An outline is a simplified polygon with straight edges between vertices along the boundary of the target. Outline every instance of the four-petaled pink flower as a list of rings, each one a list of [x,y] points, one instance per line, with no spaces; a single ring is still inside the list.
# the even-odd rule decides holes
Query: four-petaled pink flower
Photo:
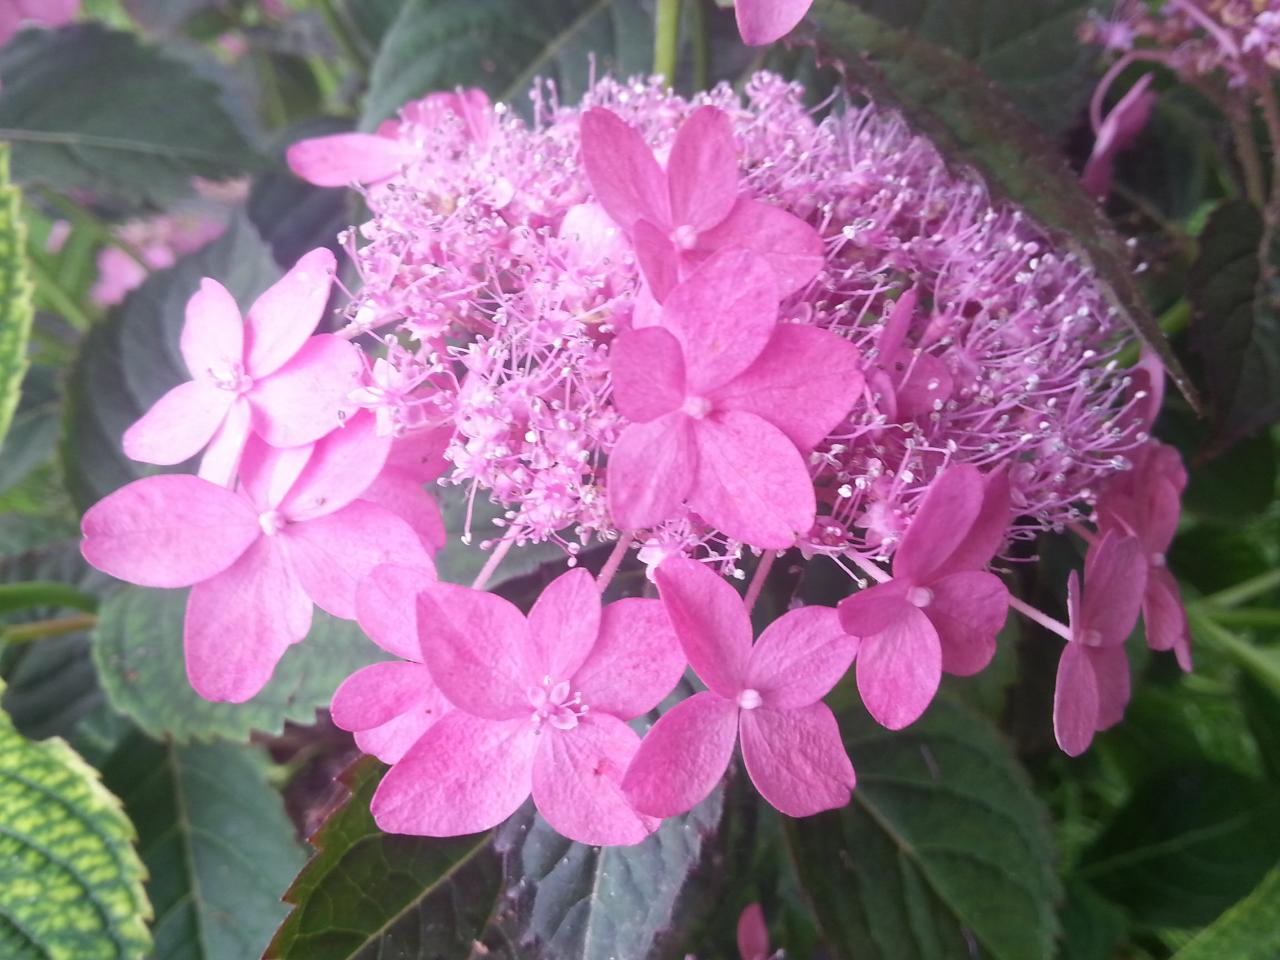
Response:
[[[738,246],[762,256],[774,273],[780,294],[784,296],[805,285],[823,265],[822,241],[816,230],[793,214],[759,200],[740,195],[737,155],[730,123],[723,111],[710,106],[697,109],[677,132],[665,173],[637,131],[611,111],[598,107],[584,113],[581,123],[583,165],[599,203],[632,240],[640,267],[655,298],[661,303],[691,268],[719,249]]]
[[[788,548],[813,525],[817,503],[804,456],[845,417],[862,388],[858,351],[846,340],[811,326],[777,323],[778,298],[772,273],[760,258],[742,249],[717,252],[669,296],[662,310],[662,326],[623,332],[610,351],[614,403],[630,421],[611,452],[608,471],[609,507],[621,529],[637,529],[671,518],[683,502],[728,536],[762,548]]]
[[[1130,685],[1129,666],[1123,643],[1135,627],[1143,597],[1148,565],[1138,538],[1106,532],[1090,545],[1085,558],[1083,598],[1075,570],[1068,579],[1068,606],[1071,636],[1062,653],[1057,673],[1053,712],[1054,731],[1059,747],[1071,757],[1085,752],[1095,734],[1120,722],[1129,698]]]
[[[779,39],[791,31],[803,18],[814,0],[735,0],[735,15],[740,34],[744,42],[753,46],[765,45]]]
[[[186,664],[191,685],[206,699],[240,702],[258,693],[288,646],[306,637],[314,605],[337,617],[354,619],[357,583],[375,567],[386,562],[418,567],[430,562],[421,540],[406,522],[382,507],[357,499],[384,465],[391,439],[376,436],[372,414],[361,414],[314,446],[274,449],[251,437],[242,462],[240,487],[234,491],[190,475],[161,475],[132,482],[94,505],[83,517],[81,550],[88,563],[120,579],[148,587],[191,587],[184,625]]]
[[[893,559],[893,580],[859,591],[838,605],[843,628],[861,639],[856,668],[858,690],[871,716],[888,729],[900,729],[915,721],[931,703],[944,672],[967,676],[982,670],[994,656],[996,635],[1006,619],[1009,595],[1003,582],[985,569],[1003,540],[1010,521],[1011,507],[1007,475],[1001,470],[985,479],[975,467],[966,464],[951,466],[934,480]]]
[[[857,641],[842,630],[835,609],[811,606],[788,612],[769,626],[752,646],[750,620],[735,589],[699,562],[676,557],[665,561],[655,573],[662,601],[693,669],[708,688],[671,708],[649,731],[623,779],[623,788],[637,810],[660,818],[682,813],[706,798],[725,772],[740,734],[747,773],[763,797],[784,814],[799,817],[846,805],[856,781],[853,768],[845,751],[834,715],[821,699],[845,673],[856,652]]]
[[[677,684],[685,662],[662,605],[655,600],[625,599],[602,608],[598,586],[584,570],[574,569],[556,579],[543,592],[526,619],[513,604],[497,596],[443,583],[429,586],[418,597],[418,619],[424,659],[435,682],[456,709],[434,724],[385,776],[370,805],[379,827],[390,832],[435,836],[460,835],[488,829],[511,815],[530,794],[547,823],[563,835],[583,843],[621,845],[638,843],[656,828],[657,822],[636,812],[622,795],[620,780],[641,740],[625,721],[649,712]]]
[[[320,320],[329,295],[335,268],[334,257],[327,249],[310,251],[280,280],[259,297],[243,320],[233,297],[219,282],[206,278],[188,303],[179,347],[192,379],[169,390],[124,435],[124,452],[134,460],[161,465],[179,464],[207,447],[198,475],[217,484],[230,485],[251,432],[275,447],[290,447],[313,443],[339,426],[348,395],[360,381],[363,365],[355,345],[334,335],[311,335]]]

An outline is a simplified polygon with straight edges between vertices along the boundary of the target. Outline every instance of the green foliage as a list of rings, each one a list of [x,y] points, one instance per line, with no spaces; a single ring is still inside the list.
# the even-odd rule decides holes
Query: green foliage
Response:
[[[38,743],[23,739],[7,716],[0,712],[0,955],[11,960],[126,960],[143,957],[151,945],[145,922],[153,915],[141,883],[145,871],[132,845],[135,834],[117,799],[100,783],[98,776],[64,741],[54,739]]]
[[[667,820],[657,833],[635,847],[597,848],[573,843],[554,833],[526,806],[505,824],[490,833],[450,839],[415,838],[382,834],[374,823],[367,806],[385,768],[366,757],[343,776],[352,796],[312,838],[317,851],[285,898],[296,906],[265,955],[276,960],[360,960],[389,956],[438,960],[475,957],[480,944],[484,956],[506,960],[543,956],[566,960],[642,959],[667,956],[682,942],[679,912],[707,899],[696,888],[722,817],[722,793],[718,791],[687,815]]]
[[[1058,929],[1053,907],[1060,894],[1044,810],[1007,746],[986,721],[966,709],[940,697],[920,721],[897,733],[882,729],[859,708],[840,717],[844,738],[859,780],[851,802],[845,809],[789,822],[787,833],[801,882],[836,956],[870,960],[913,960],[917,958],[971,958],[975,953],[998,960],[1040,960],[1048,955]]]
[[[9,183],[9,146],[0,143],[0,450],[4,447],[19,401],[22,383],[28,367],[27,347],[33,320],[32,289],[25,253],[25,229],[20,210],[20,191]]]
[[[120,589],[103,603],[92,639],[92,653],[102,687],[112,705],[152,736],[183,742],[216,738],[246,741],[253,731],[280,733],[285,722],[313,723],[316,710],[327,706],[338,683],[354,671],[385,656],[351,624],[316,610],[308,638],[287,650],[266,687],[254,698],[242,704],[208,702],[195,693],[186,677],[181,632],[187,592],[151,590],[130,587]]]
[[[203,745],[160,744],[136,733],[125,738],[102,766],[103,780],[118,793],[139,832],[139,850],[149,876],[146,887],[158,916],[153,932],[156,956],[174,960],[244,960],[259,956],[286,912],[279,898],[305,860],[278,793],[266,782],[267,762],[259,748],[219,742]]]
[[[1228,910],[1215,922],[1203,930],[1174,955],[1174,960],[1270,960],[1280,954],[1280,864],[1271,870],[1251,893]]]

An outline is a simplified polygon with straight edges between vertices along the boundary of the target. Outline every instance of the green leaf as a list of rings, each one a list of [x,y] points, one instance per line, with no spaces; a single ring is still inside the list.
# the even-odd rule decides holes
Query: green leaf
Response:
[[[112,491],[156,470],[125,458],[120,437],[164,392],[190,378],[178,348],[186,303],[205,276],[217,278],[247,310],[252,299],[280,276],[263,241],[243,217],[236,217],[217,240],[166,269],[155,273],[127,297],[106,323],[96,326],[84,340],[69,377],[60,449],[69,492],[82,510]]]
[[[461,960],[479,955],[506,960],[551,956],[559,960],[641,960],[673,954],[680,909],[708,900],[691,890],[722,816],[722,790],[687,815],[667,820],[657,833],[635,847],[593,848],[560,838],[526,807],[490,833],[450,839],[417,838],[382,834],[367,809],[384,767],[367,757],[344,775],[353,795],[311,839],[317,851],[285,898],[296,905],[265,955],[276,960],[360,960],[393,956],[407,960]]]
[[[44,184],[61,191],[85,190],[116,206],[128,209],[157,209],[192,192],[191,179],[196,176],[220,180],[239,174],[257,162],[250,145],[223,104],[219,87],[182,62],[140,41],[133,35],[88,23],[55,30],[28,30],[0,50],[0,138],[12,142],[14,181]]]
[[[1239,698],[1248,728],[1252,735],[1261,763],[1262,768],[1273,783],[1280,784],[1280,695],[1274,690],[1265,686],[1247,673],[1242,673],[1240,677]]]
[[[1077,874],[1105,896],[1126,908],[1137,922],[1153,926],[1191,927],[1209,923],[1256,884],[1280,857],[1280,798],[1272,787],[1225,767],[1206,762],[1185,765],[1153,776],[1141,783],[1083,857]]]
[[[120,960],[143,957],[151,945],[146,923],[152,913],[141,883],[145,871],[132,845],[134,830],[116,798],[100,783],[97,773],[62,740],[52,739],[37,743],[23,739],[7,716],[0,712],[0,956],[14,960]]]
[[[1199,253],[1189,278],[1189,294],[1194,308],[1190,337],[1195,348],[1203,358],[1217,426],[1219,448],[1275,420],[1280,414],[1280,281],[1276,278],[1280,263],[1280,247],[1273,231],[1266,231],[1260,211],[1244,201],[1223,204],[1211,217],[1200,239]]]
[[[27,348],[33,320],[32,287],[26,259],[25,227],[20,210],[20,191],[9,182],[9,146],[0,142],[0,450],[4,447],[11,423],[18,406],[22,383],[28,367]]]
[[[1057,149],[976,66],[955,53],[892,26],[840,0],[815,0],[809,20],[817,24],[818,52],[839,61],[854,84],[868,90],[879,102],[897,106],[920,131],[931,138],[953,164],[975,168],[995,194],[1005,196],[1024,207],[1052,236],[1056,244],[1078,256],[1097,273],[1096,282],[1142,340],[1157,350],[1177,385],[1195,406],[1197,395],[1138,291],[1123,243],[1097,204],[1087,195]]]
[[[116,790],[139,831],[139,850],[150,877],[146,886],[158,918],[154,926],[155,956],[173,960],[245,960],[259,956],[286,913],[279,897],[306,860],[278,793],[266,782],[267,761],[260,748],[222,743],[184,746],[158,743],[136,733],[125,739],[101,767],[105,783]]]
[[[275,669],[272,679],[257,696],[242,704],[208,702],[192,689],[186,677],[182,639],[186,592],[153,590],[128,587],[115,592],[101,607],[97,626],[92,635],[92,653],[104,691],[114,707],[134,720],[145,732],[156,738],[168,737],[179,742],[217,738],[246,741],[253,731],[278,734],[286,721],[311,725],[317,709],[327,706],[337,685],[355,670],[385,657],[354,625],[316,610],[311,631],[303,642],[290,647]]]
[[[1173,960],[1271,960],[1280,954],[1280,865],[1276,865],[1248,896],[1229,909],[1215,922],[1203,930],[1173,956]]]
[[[594,54],[596,73],[624,76],[649,71],[654,24],[639,0],[525,0],[514,4],[504,0],[408,0],[391,26],[374,61],[361,126],[368,130],[395,113],[402,104],[432,91],[475,86],[521,110],[526,106],[528,89],[536,76],[554,81],[563,103],[577,102],[585,88],[590,66],[588,55]]]
[[[1050,955],[1057,928],[1054,906],[1060,894],[1044,810],[1006,744],[984,719],[960,706],[939,697],[920,721],[896,733],[879,727],[860,708],[839,718],[859,782],[849,807],[788,823],[788,837],[800,877],[835,956],[864,960],[900,960],[985,957],[994,960],[1039,960]]]

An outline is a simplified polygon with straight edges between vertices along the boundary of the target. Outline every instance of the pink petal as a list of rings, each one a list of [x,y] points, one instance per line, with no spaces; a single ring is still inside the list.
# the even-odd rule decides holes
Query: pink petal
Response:
[[[1055,737],[1061,749],[1070,756],[1078,756],[1088,748],[1097,727],[1099,696],[1094,671],[1087,652],[1081,644],[1068,642],[1064,647],[1057,673],[1053,711]]]
[[[704,691],[682,701],[661,717],[647,733],[623,778],[623,791],[636,809],[654,817],[674,816],[690,810],[710,794],[722,777],[730,761],[737,736],[738,709],[735,703]]]
[[[894,577],[916,584],[926,584],[936,576],[946,572],[947,560],[963,543],[981,510],[985,486],[980,471],[968,464],[956,464],[947,468],[932,481],[893,559]]]
[[[293,486],[315,452],[315,444],[286,448],[273,447],[256,435],[250,435],[245,444],[239,467],[239,489],[261,513],[277,508]]]
[[[697,451],[697,472],[688,498],[689,506],[711,525],[731,537],[760,549],[786,549],[814,526],[816,499],[805,461],[794,445],[777,427],[751,413],[728,410],[692,423]]]
[[[842,627],[848,633],[857,638],[868,637],[888,629],[904,616],[908,606],[906,598],[907,585],[896,580],[863,588],[840,602],[837,608]]]
[[[526,661],[529,634],[525,618],[512,603],[495,595],[445,583],[435,583],[418,596],[417,609],[423,657],[438,685],[451,702],[472,714],[496,720],[518,718],[529,727],[533,711],[528,690],[541,683],[542,677],[531,676]]]
[[[1123,718],[1126,706],[1130,698],[1130,672],[1128,659],[1123,646],[1111,647],[1095,647],[1085,648],[1094,673],[1098,696],[1098,707],[1096,729],[1102,731],[1119,723]]]
[[[532,793],[535,804],[547,823],[563,836],[581,843],[597,845],[632,845],[645,839],[658,825],[658,821],[640,814],[633,809],[621,790],[622,777],[640,744],[640,737],[620,720],[606,713],[592,713],[586,716],[571,730],[546,729],[533,764]]]
[[[937,691],[941,679],[942,655],[939,638],[927,616],[917,608],[905,605],[899,618],[879,633],[862,637],[856,664],[857,685],[865,706],[878,723],[892,730],[902,729],[912,723],[924,713]]]
[[[376,183],[395,175],[414,157],[414,151],[411,147],[386,137],[361,133],[343,133],[301,140],[291,145],[286,152],[287,164],[295,175],[317,186],[334,187]]]
[[[793,817],[809,816],[825,810],[841,808],[848,803],[856,781],[853,767],[845,750],[834,715],[824,703],[818,702],[796,710],[773,710],[766,707],[741,712],[740,727],[743,758],[750,778],[762,796],[779,811]]]
[[[736,0],[735,11],[738,27],[744,43],[757,46],[771,43],[788,33],[799,23],[812,4],[812,0]]]
[[[422,656],[417,619],[417,596],[437,579],[433,567],[410,567],[387,564],[376,567],[358,583],[356,591],[356,620],[369,639],[384,650],[404,660],[422,662]]]
[[[243,362],[243,322],[237,302],[222,284],[210,278],[203,278],[200,287],[187,303],[185,310],[185,319],[180,340],[180,348],[186,365],[193,378],[207,378],[214,372],[228,372]]]
[[[1131,147],[1148,122],[1157,96],[1148,90],[1154,74],[1146,74],[1138,80],[1113,108],[1104,120],[1082,177],[1082,185],[1091,196],[1104,201],[1109,192],[1114,159],[1117,154]]]
[[[1080,630],[1085,633],[1092,631],[1098,634],[1096,642],[1107,645],[1122,644],[1135,627],[1145,591],[1148,563],[1137,538],[1117,535],[1109,531],[1091,544],[1086,555]]]
[[[795,324],[781,324],[776,329],[763,352],[747,370],[712,393],[710,398],[715,408],[738,410],[756,414],[776,426],[802,451],[811,450],[844,419],[863,390],[864,384],[857,348],[842,338],[817,328]]]
[[[658,327],[623,332],[615,340],[610,351],[610,367],[613,383],[613,398],[619,412],[633,422],[648,422],[680,408],[685,395],[685,372],[680,343],[669,331]]]
[[[411,432],[394,440],[386,465],[400,469],[411,475],[417,482],[425,484],[441,476],[452,466],[444,457],[444,453],[452,439],[454,431],[451,425],[442,427]]]
[[[581,122],[581,145],[584,168],[597,200],[620,226],[629,232],[636,220],[643,218],[662,226],[670,223],[666,178],[640,134],[614,113],[602,108],[593,108],[584,113]]]
[[[426,667],[422,664],[399,661],[373,663],[348,676],[334,693],[330,710],[335,726],[351,732],[377,727],[429,701],[437,691]]]
[[[967,676],[975,674],[985,668],[995,654],[996,637],[1006,620],[1008,608],[1008,590],[999,578],[990,573],[968,571],[950,575],[931,582],[929,588],[933,600],[923,609],[938,634],[941,644],[943,670],[954,675]]]
[[[509,817],[529,797],[535,755],[540,739],[528,718],[494,722],[459,711],[452,711],[435,724],[382,779],[369,806],[379,829],[392,833],[442,837],[465,835],[489,829]]]
[[[689,418],[682,413],[676,412],[648,423],[627,425],[610,453],[607,471],[608,508],[616,525],[621,530],[633,530],[653,525],[674,516],[694,479],[697,455]]]
[[[833,608],[813,606],[789,611],[768,626],[753,647],[749,658],[745,685],[757,691],[763,699],[763,706],[772,710],[792,710],[808,706],[823,697],[844,676],[852,662],[858,646],[857,638],[845,632],[837,611]]]
[[[418,538],[404,521],[374,504],[356,501],[335,513],[288,525],[277,535],[307,593],[317,606],[336,617],[356,619],[356,593],[359,582],[382,563],[422,568],[430,562]]]
[[[728,583],[702,563],[680,557],[672,557],[659,564],[654,576],[664,608],[689,663],[706,686],[725,699],[734,700],[745,685],[751,652],[751,624],[738,592]]]
[[[452,706],[441,697],[441,708],[428,707],[423,710],[404,713],[379,726],[353,733],[353,739],[358,749],[363,753],[374,756],[388,764],[393,764],[399,761],[414,745]]]
[[[571,678],[587,658],[596,642],[601,622],[601,607],[600,592],[593,577],[583,568],[574,568],[559,576],[543,590],[528,614],[529,649],[527,653],[529,666],[533,674],[551,676],[553,683]]]
[[[767,926],[760,903],[752,902],[740,914],[736,929],[737,944],[741,960],[768,960],[770,949]]]
[[[342,425],[341,412],[349,407],[348,395],[359,385],[362,369],[359,350],[352,343],[333,335],[326,334],[311,337],[291,359],[268,376],[257,380],[247,396],[253,407],[253,429],[274,446],[296,446],[316,441]]]
[[[762,201],[743,198],[737,202],[725,221],[699,235],[698,249],[708,252],[734,246],[749,250],[764,259],[774,276],[780,297],[784,297],[805,287],[817,274],[824,264],[822,239],[813,227],[789,212]]]
[[[184,644],[187,675],[192,686],[205,700],[242,702],[256,695],[270,679],[275,666],[289,646],[304,639],[311,627],[312,605],[272,538],[261,537],[232,566],[219,575],[196,585],[190,592],[184,623]]]
[[[903,291],[895,303],[877,339],[877,349],[883,363],[891,363],[903,348],[917,310],[919,299],[918,288],[914,286]]]
[[[779,297],[776,282],[768,265],[755,255],[738,247],[718,251],[669,294],[663,304],[663,323],[682,343],[688,394],[703,395],[727,383],[748,368],[762,352],[777,326]]]
[[[438,503],[424,488],[422,483],[405,470],[392,468],[389,464],[360,495],[360,499],[379,505],[405,520],[418,536],[427,550],[433,553],[445,546],[447,535],[443,517]]]
[[[680,281],[680,258],[669,236],[647,220],[641,219],[635,222],[632,229],[635,256],[654,299],[659,303],[664,300]],[[642,328],[645,324],[636,324],[635,328]]]
[[[591,709],[628,720],[652,710],[675,686],[684,672],[686,659],[662,603],[653,599],[627,598],[603,607],[598,638],[588,657],[572,678],[572,689],[581,693],[584,701]]]
[[[225,418],[206,448],[197,473],[201,478],[222,486],[231,486],[235,478],[246,443],[250,437],[252,412],[250,405],[243,397],[237,397],[229,408]]]
[[[1013,512],[1008,473],[1002,466],[986,476],[981,508],[966,537],[945,562],[947,571],[981,570],[987,567],[1004,541],[1013,518]]]
[[[246,372],[256,380],[269,376],[294,357],[316,328],[328,299],[336,266],[334,255],[324,247],[305,254],[297,264],[258,298],[248,311],[245,330],[246,345],[245,356]]]
[[[257,516],[247,501],[233,492],[189,475],[176,474],[150,477],[134,481],[95,504],[83,517],[81,552],[89,564],[119,579],[149,587],[182,587],[203,581],[226,570],[262,535]]]
[[[1150,569],[1143,603],[1142,614],[1144,620],[1147,643],[1151,649],[1161,651],[1174,650],[1181,668],[1188,673],[1191,668],[1189,627],[1177,582],[1166,567]]]
[[[904,353],[891,365],[897,385],[895,389],[895,415],[901,422],[927,416],[937,410],[941,409],[940,405],[949,399],[954,389],[954,378],[945,364],[938,358],[927,353],[911,354]]]
[[[207,445],[223,422],[236,398],[236,394],[218,388],[208,380],[199,379],[181,383],[161,396],[143,416],[127,429],[123,437],[123,450],[133,460],[154,464],[167,465],[179,464],[193,456]]]
[[[330,514],[344,507],[362,495],[382,471],[391,448],[391,437],[377,435],[375,416],[365,410],[361,412],[314,444],[310,457],[278,503],[278,509],[291,520],[302,521]]]
[[[717,107],[703,106],[694,111],[679,129],[668,158],[667,171],[672,227],[688,225],[699,231],[718,225],[729,213],[737,199],[739,173],[732,127],[726,114]]]

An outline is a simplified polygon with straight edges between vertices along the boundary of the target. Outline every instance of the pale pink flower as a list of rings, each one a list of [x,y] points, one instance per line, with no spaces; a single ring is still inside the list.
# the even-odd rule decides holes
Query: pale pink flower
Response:
[[[656,573],[661,598],[689,662],[707,688],[668,710],[651,728],[626,773],[622,786],[637,810],[659,817],[681,814],[708,796],[727,768],[740,735],[746,771],[763,797],[779,811],[796,818],[845,805],[855,784],[854,771],[843,746],[834,715],[821,699],[848,669],[858,642],[842,630],[835,609],[809,606],[786,613],[767,628],[753,646],[750,620],[735,589],[697,561],[680,558],[665,561]]]
[[[599,589],[587,572],[575,568],[551,583],[542,593],[526,619],[513,604],[497,596],[443,583],[428,587],[417,600],[423,657],[438,687],[456,708],[433,725],[382,780],[370,806],[379,827],[390,832],[432,836],[462,835],[488,829],[511,815],[530,796],[547,822],[561,834],[585,844],[637,844],[656,828],[657,822],[634,811],[620,789],[621,776],[640,742],[626,722],[653,709],[678,681],[685,663],[660,602],[628,598],[601,608]]]
[[[49,27],[57,27],[69,22],[78,15],[80,8],[80,0],[0,0],[0,46],[4,45],[25,26],[34,25]]]
[[[180,256],[194,251],[220,234],[225,228],[224,221],[211,215],[194,214],[173,214],[125,223],[113,231],[118,238],[132,247],[141,259],[142,263],[118,246],[107,246],[97,255],[98,276],[90,291],[90,300],[101,306],[111,306],[122,302],[127,294],[141,284],[151,271],[171,267]]]
[[[890,729],[900,729],[915,721],[929,705],[937,691],[943,672],[969,676],[982,670],[994,656],[996,636],[1007,616],[1008,594],[1003,582],[985,569],[1004,540],[1011,517],[1008,479],[1002,471],[985,478],[972,465],[953,465],[934,480],[893,558],[893,580],[857,592],[838,605],[843,629],[861,639],[857,664],[857,685],[865,705],[875,720]]]
[[[1148,565],[1139,539],[1108,531],[1091,544],[1085,558],[1083,598],[1075,570],[1068,579],[1068,606],[1071,637],[1064,647],[1057,672],[1053,711],[1054,733],[1061,750],[1074,757],[1086,751],[1095,733],[1109,728],[1121,720],[1130,695],[1130,677],[1124,642],[1135,627],[1143,597]]]
[[[252,432],[273,446],[288,447],[313,443],[336,428],[362,373],[361,355],[355,345],[331,334],[311,335],[323,315],[335,269],[334,257],[328,250],[319,249],[305,255],[296,266],[257,299],[244,319],[230,293],[218,282],[207,277],[188,303],[179,347],[192,379],[168,391],[124,435],[124,452],[134,460],[163,465],[179,464],[205,449],[198,476],[225,485],[233,481],[242,451]]]
[[[808,282],[822,266],[822,244],[815,229],[786,210],[739,193],[738,154],[729,117],[723,111],[709,106],[696,109],[678,130],[664,171],[638,131],[609,110],[594,107],[582,115],[582,164],[599,203],[632,240],[641,269],[656,299],[661,302],[690,270],[717,250],[732,246],[748,249],[762,257],[775,273],[780,295],[788,295]]]
[[[778,298],[772,270],[756,255],[736,247],[717,253],[669,295],[662,311],[662,326],[624,332],[614,343],[611,356],[615,404],[630,421],[611,452],[608,476],[610,507],[615,522],[623,529],[637,529],[672,518],[683,501],[706,521],[732,537],[762,548],[786,548],[807,532],[814,522],[815,500],[804,457],[849,411],[862,386],[857,349],[843,339],[812,327],[777,323]]]
[[[1116,154],[1132,147],[1147,124],[1157,97],[1149,88],[1155,75],[1145,73],[1115,105],[1095,132],[1095,143],[1081,177],[1082,186],[1091,196],[1104,201],[1110,192]]]
[[[385,508],[357,499],[384,466],[391,439],[377,436],[371,415],[363,414],[314,445],[278,450],[253,437],[246,447],[239,488],[234,491],[194,476],[177,474],[148,477],[129,484],[95,504],[83,517],[81,550],[88,563],[120,579],[148,587],[192,587],[183,628],[187,671],[192,686],[206,699],[239,702],[254,696],[264,686],[286,648],[307,636],[314,605],[337,617],[354,619],[357,583],[374,568],[387,562],[420,567],[429,562],[424,546],[408,524]]]
[[[735,14],[740,34],[746,44],[756,46],[771,43],[790,32],[803,18],[814,0],[735,0]]]

